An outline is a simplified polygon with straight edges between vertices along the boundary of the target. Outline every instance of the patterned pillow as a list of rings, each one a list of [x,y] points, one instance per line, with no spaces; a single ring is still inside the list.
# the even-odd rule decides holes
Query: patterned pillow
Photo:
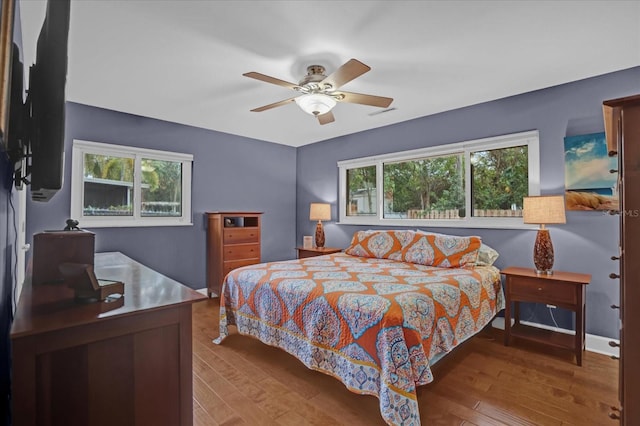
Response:
[[[350,246],[345,251],[346,254],[361,257],[387,259],[401,260],[403,249],[414,240],[415,232],[407,230],[388,230],[370,231],[359,231],[354,234]]]
[[[414,240],[402,250],[402,260],[408,262],[431,266],[454,268],[470,265],[475,265],[478,257],[478,253],[481,245],[481,239],[475,236],[465,237],[419,232],[415,234]]]
[[[478,255],[476,263],[477,266],[492,266],[495,262],[499,256],[499,254],[496,250],[482,242],[478,252]],[[416,233],[420,234],[429,235],[446,236],[450,235],[426,231],[420,229],[416,229]]]

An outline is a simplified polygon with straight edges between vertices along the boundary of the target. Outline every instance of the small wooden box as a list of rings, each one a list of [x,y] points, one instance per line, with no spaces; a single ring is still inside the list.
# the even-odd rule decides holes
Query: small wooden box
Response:
[[[47,283],[51,284],[62,283],[64,279],[59,269],[59,265],[63,263],[94,264],[95,236],[92,232],[80,230],[73,231],[47,231],[35,234],[33,238],[32,281],[32,285],[36,286]]]

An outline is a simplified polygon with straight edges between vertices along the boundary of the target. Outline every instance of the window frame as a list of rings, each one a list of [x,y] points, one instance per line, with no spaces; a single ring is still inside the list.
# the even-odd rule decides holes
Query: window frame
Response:
[[[368,157],[337,161],[339,180],[339,223],[351,225],[395,226],[483,228],[526,229],[535,228],[535,226],[524,224],[522,217],[475,217],[470,214],[461,219],[384,219],[384,186],[383,165],[387,163],[416,160],[430,157],[463,153],[464,157],[465,171],[465,206],[466,212],[472,212],[471,205],[471,152],[506,148],[526,145],[528,158],[528,196],[540,195],[540,167],[539,134],[537,130],[472,140]],[[346,175],[348,169],[364,167],[376,165],[376,215],[362,216],[347,215],[347,184]]]
[[[79,221],[81,228],[123,227],[184,226],[192,226],[191,202],[192,174],[193,154],[188,154],[171,152],[81,140],[73,140],[71,178],[71,217]],[[84,200],[84,154],[92,154],[134,158],[133,203],[133,216],[84,216],[83,212]],[[182,212],[181,216],[154,217],[141,215],[142,185],[141,162],[142,158],[147,159],[180,162],[182,166]]]

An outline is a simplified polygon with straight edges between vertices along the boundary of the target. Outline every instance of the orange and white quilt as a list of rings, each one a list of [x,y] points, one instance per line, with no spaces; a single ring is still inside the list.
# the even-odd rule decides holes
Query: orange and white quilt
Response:
[[[381,415],[389,425],[420,425],[416,387],[433,381],[430,364],[482,329],[504,306],[499,270],[492,266],[469,266],[461,268],[441,268],[387,259],[358,257],[340,253],[330,255],[288,261],[265,263],[236,269],[227,276],[222,289],[220,316],[220,336],[213,342],[221,343],[228,334],[228,325],[235,325],[239,333],[252,336],[267,344],[278,347],[295,356],[308,367],[335,377],[354,393],[374,395],[379,398]]]

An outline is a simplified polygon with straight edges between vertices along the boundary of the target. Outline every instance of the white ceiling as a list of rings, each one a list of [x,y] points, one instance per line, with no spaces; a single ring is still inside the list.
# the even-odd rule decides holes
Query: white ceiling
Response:
[[[176,1],[166,0],[118,1],[72,1],[69,46],[67,100],[292,146],[302,145],[445,111],[640,65],[640,1],[246,1]],[[303,77],[309,64],[321,64],[327,69],[327,75],[352,57],[370,66],[372,70],[344,86],[344,90],[394,98],[393,110],[378,115],[379,108],[340,102],[333,110],[337,121],[321,126],[315,118],[302,112],[295,103],[255,114],[250,109],[297,95],[294,91],[241,76],[244,72],[255,71],[295,83]],[[33,63],[36,41],[44,14],[43,1],[20,0],[25,64]]]

